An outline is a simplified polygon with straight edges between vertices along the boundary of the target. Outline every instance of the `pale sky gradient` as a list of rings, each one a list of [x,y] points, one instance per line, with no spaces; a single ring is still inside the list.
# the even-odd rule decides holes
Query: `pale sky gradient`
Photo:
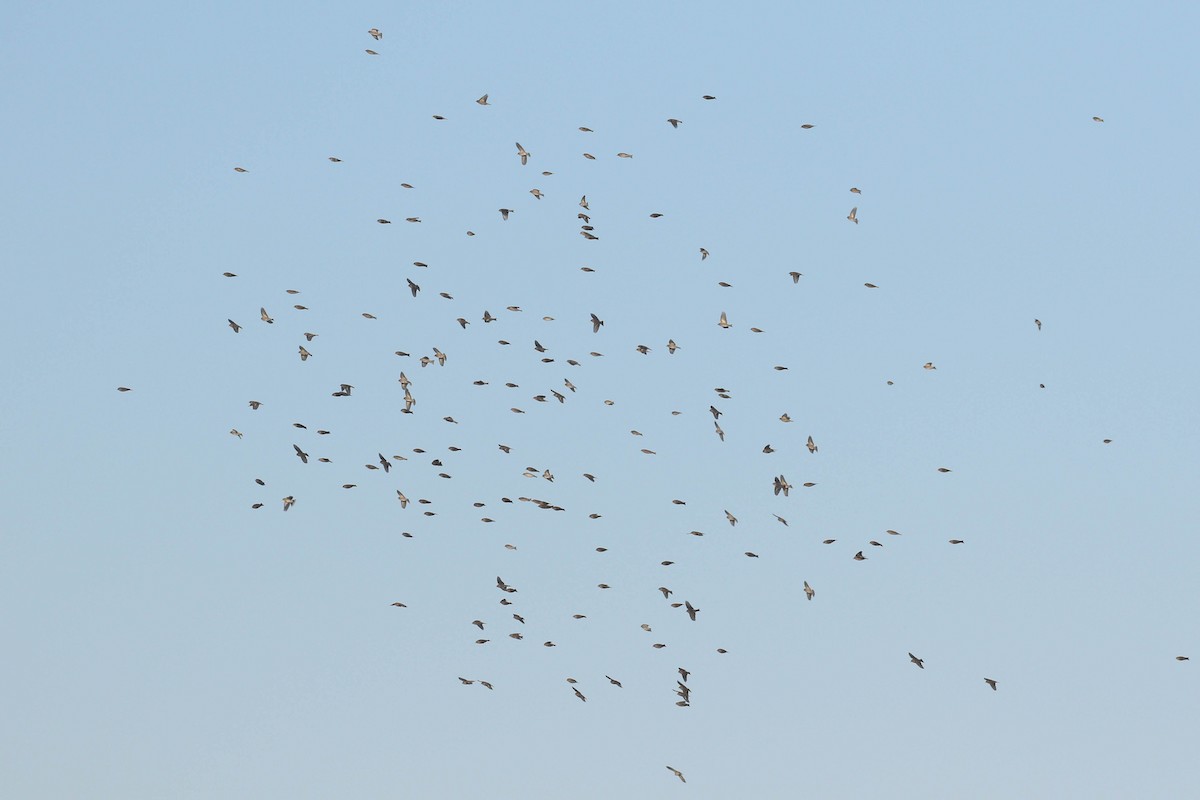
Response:
[[[1187,796],[1199,783],[1197,576],[1198,234],[1195,5],[1179,3],[853,4],[577,3],[44,3],[10,10],[0,34],[4,172],[2,332],[9,385],[0,396],[1,795],[25,800],[395,798],[1110,798]],[[662,599],[659,585],[702,608],[696,623]],[[674,706],[678,666],[691,670],[692,706]],[[414,414],[402,415],[401,369],[413,380]],[[577,235],[584,193],[598,242]],[[445,367],[418,365],[437,346],[449,356]],[[796,486],[787,499],[770,491],[779,473]],[[562,513],[500,498],[545,498]],[[378,453],[408,458],[372,472]]]

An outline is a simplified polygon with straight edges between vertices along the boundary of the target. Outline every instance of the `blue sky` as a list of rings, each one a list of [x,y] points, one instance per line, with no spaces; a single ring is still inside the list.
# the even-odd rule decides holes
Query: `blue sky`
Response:
[[[0,37],[6,151],[4,335],[9,385],[0,402],[0,568],[3,785],[17,798],[768,797],[1177,797],[1196,785],[1197,661],[1195,582],[1197,280],[1194,8],[1184,4],[841,5],[579,4],[157,4],[42,4],[13,11]],[[659,585],[702,609],[695,623],[661,597]],[[692,705],[675,706],[679,666],[691,670]],[[402,414],[401,370],[413,381],[414,414]],[[578,236],[584,194],[597,242]],[[796,486],[785,499],[770,490],[779,473]],[[445,367],[418,365],[436,347],[448,355]]]

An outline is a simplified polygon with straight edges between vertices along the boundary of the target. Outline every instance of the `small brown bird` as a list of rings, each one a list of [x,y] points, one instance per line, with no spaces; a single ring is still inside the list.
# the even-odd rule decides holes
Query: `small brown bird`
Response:
[[[299,346],[298,350],[301,361],[306,361],[312,354],[308,351],[303,346]]]
[[[858,187],[853,187],[848,190],[852,193],[859,194],[861,195],[861,191]]]
[[[606,679],[608,679],[611,684],[616,686],[619,688],[623,688],[621,682],[605,674]]]
[[[803,588],[808,600],[811,601],[815,595],[815,592],[812,588],[807,581],[804,581]]]
[[[857,561],[868,560],[863,554],[861,550],[859,550],[852,559]],[[830,540],[826,543],[832,543],[833,540]]]
[[[847,219],[858,225],[857,212],[857,207],[853,207],[847,217]]]
[[[1092,120],[1095,122],[1102,123],[1104,122],[1104,119],[1097,116],[1093,116]]]
[[[985,683],[991,687],[993,691],[997,691],[997,681],[993,679],[988,678],[984,678]]]
[[[908,655],[912,663],[918,666],[919,668],[924,669],[924,665],[923,660],[917,657],[910,652]]]
[[[1178,661],[1189,661],[1191,657],[1179,655],[1174,658]]]
[[[940,473],[950,473],[952,470],[942,467],[940,467],[936,469]]]
[[[232,320],[230,319],[226,321],[235,333],[240,332],[241,326]]]
[[[955,545],[964,543],[964,540],[958,539],[952,539],[948,542]]]
[[[686,601],[684,605],[687,613],[691,621],[696,621],[696,615],[700,610],[700,609],[693,607],[690,601]]]
[[[489,94],[485,94],[474,102],[482,106],[486,106],[491,104],[488,101]]]
[[[802,278],[802,273],[794,271],[788,273],[792,277],[794,284],[798,284],[800,276]]]
[[[682,772],[668,765],[666,768],[674,774],[678,778],[683,782],[686,783],[686,780],[683,775]],[[710,98],[705,97],[709,100]]]
[[[249,407],[253,410],[257,410],[261,407],[262,403],[260,401],[252,400],[249,403]]]
[[[819,449],[815,443],[811,435],[807,438],[806,446],[810,453],[815,454]]]
[[[260,307],[260,317],[262,321],[272,325],[274,321],[267,312],[264,307]]]
[[[523,148],[519,141],[516,146],[520,160],[522,165],[526,165],[531,154]]]
[[[682,120],[672,118],[668,118],[667,122],[672,125],[673,128],[677,129],[682,122]]]
[[[732,327],[727,318],[726,312],[722,311],[719,320],[718,325],[724,329],[728,329]]]
[[[234,171],[240,173],[245,173],[249,171],[245,169],[240,167],[236,167],[235,166]]]
[[[381,31],[377,28],[372,28],[367,32],[376,40],[381,40],[383,35]]]

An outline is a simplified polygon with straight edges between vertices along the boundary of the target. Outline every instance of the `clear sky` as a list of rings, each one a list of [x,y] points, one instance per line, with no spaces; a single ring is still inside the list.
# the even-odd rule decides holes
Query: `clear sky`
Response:
[[[1181,3],[165,3],[39,3],[9,9],[0,37],[4,171],[0,505],[0,794],[23,800],[205,798],[1109,798],[1185,796],[1196,790],[1200,645],[1197,623],[1198,409],[1196,5]],[[690,706],[677,707],[677,667],[689,669]],[[417,404],[403,415],[402,370]],[[438,347],[446,365],[419,366]]]

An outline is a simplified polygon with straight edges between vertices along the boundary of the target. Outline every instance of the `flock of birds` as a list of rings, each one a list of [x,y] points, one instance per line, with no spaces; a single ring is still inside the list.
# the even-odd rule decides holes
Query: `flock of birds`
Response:
[[[494,584],[500,594],[499,605],[519,628],[504,635],[515,641],[525,640],[526,618],[515,610],[517,589],[498,575]],[[533,402],[566,404],[586,395],[587,389],[564,377],[560,386],[532,396]],[[587,195],[583,193],[578,202],[579,234],[587,241],[599,240]],[[397,377],[402,395],[400,413],[417,414],[418,401],[414,381],[402,370]],[[696,623],[702,610],[690,600],[672,601],[674,592],[665,585],[656,588],[671,608]],[[692,704],[692,690],[688,683],[690,671],[679,666],[673,689],[676,707],[686,708]],[[362,465],[365,470],[389,475],[399,462],[409,461],[406,455],[377,452],[375,462]],[[420,369],[445,366],[451,356],[437,347],[432,348],[415,359]],[[308,349],[320,334],[305,330],[302,342],[297,343],[296,356],[301,363],[320,355]],[[795,486],[783,473],[772,476],[770,487],[774,495],[788,497]],[[539,478],[552,485],[557,478],[551,469],[529,466],[520,471],[523,478]],[[305,466],[314,461],[311,444],[292,443],[292,455]],[[549,500],[521,496],[515,502],[528,503],[542,510],[562,511],[566,509]],[[714,404],[709,404],[714,433],[724,443],[726,434],[721,425],[722,411]],[[536,155],[517,142],[515,146],[514,163],[526,168]],[[593,312],[589,318],[579,320],[580,326],[589,326],[592,334],[599,335],[607,322]],[[555,364],[555,358],[546,355],[550,349],[534,338],[532,350],[543,364]],[[339,398],[353,397],[355,385],[340,382],[330,395]],[[576,698],[585,704],[588,700],[576,678],[567,677],[566,682]],[[479,685],[489,690],[496,689],[491,681],[458,676],[463,686]],[[414,504],[401,488],[395,488],[395,499],[403,511]],[[721,310],[715,324],[725,331],[735,326],[726,312]],[[435,516],[430,499],[418,498],[415,502],[425,516]],[[274,325],[276,320],[265,304],[259,308],[261,324]],[[282,510],[286,512],[298,505],[298,498],[290,493],[281,499]],[[412,298],[418,298],[423,288],[410,277],[405,283]],[[821,450],[811,434],[802,445],[813,457]],[[500,318],[485,308],[479,318],[484,325],[500,322]],[[441,458],[433,458],[431,464],[439,469],[438,478],[451,479]],[[477,617],[468,623],[482,633],[493,623]],[[518,209],[500,207],[498,212],[502,221],[508,222]],[[665,349],[671,357],[682,347],[673,338],[668,338]],[[853,206],[845,218],[856,226],[860,223],[858,206]],[[915,667],[925,670],[925,659],[908,652],[908,658]],[[240,334],[245,326],[229,317],[227,324],[234,334]],[[809,602],[817,595],[815,589],[804,579],[803,590]],[[564,363],[573,368],[580,368],[580,375],[587,375],[580,361],[570,357]],[[265,407],[264,402],[252,398],[247,405],[254,413]],[[467,317],[459,316],[454,321],[464,331],[473,323]],[[716,387],[717,399],[730,399],[732,395],[726,387]],[[739,525],[739,518],[725,509],[725,520],[731,526]],[[540,188],[531,188],[528,193],[538,202],[546,196]],[[384,33],[374,27],[367,32],[374,41],[382,41]],[[983,676],[984,684],[993,691],[997,690],[998,680]],[[622,681],[606,674],[605,680],[618,689],[623,688]],[[851,557],[854,561],[866,561],[865,548],[856,551]],[[492,106],[487,93],[474,100],[480,106]],[[510,444],[500,443],[497,448],[507,456],[515,450]],[[787,274],[793,284],[799,284],[802,272],[792,271]],[[683,772],[671,766],[665,768],[686,784]],[[675,130],[684,122],[674,117],[664,120]],[[698,247],[700,261],[707,260],[711,254],[705,247]],[[650,352],[650,346],[639,344],[633,349],[644,356]],[[299,432],[308,433],[308,426],[295,421],[292,426]],[[296,302],[291,309],[301,314],[310,309]],[[240,440],[245,435],[235,426],[228,433]],[[487,646],[491,638],[476,638],[474,645]],[[316,429],[316,437],[331,436],[331,430]],[[792,423],[792,418],[786,412],[778,418],[781,423]],[[411,224],[421,224],[421,217],[411,216],[404,220]],[[932,371],[938,368],[932,361],[922,364],[924,370]],[[785,526],[790,523],[783,517],[773,513],[774,520]],[[595,474],[585,473],[581,476],[593,484],[597,479]],[[458,424],[453,416],[441,416],[443,423]],[[395,356],[406,359],[412,358],[410,352],[396,351]],[[506,311],[514,314],[522,312],[522,307],[507,306]],[[552,639],[541,642],[546,649],[558,646]],[[855,185],[848,190],[857,198],[863,191]],[[765,455],[777,450],[768,443],[761,450]],[[667,647],[666,642],[654,642],[650,646],[659,650]],[[235,166],[234,171],[241,174],[251,172],[245,166]],[[472,381],[473,386],[487,386],[490,382],[480,379]],[[633,159],[632,153],[620,152],[615,155],[623,159]],[[376,220],[379,225],[393,224],[390,219],[381,217]],[[882,541],[870,540],[867,547],[883,547]],[[330,458],[317,455],[315,462],[332,463]],[[356,489],[357,483],[343,483],[341,489]],[[452,445],[447,449],[453,453],[462,452],[464,448]],[[654,629],[643,622],[639,627],[648,634]],[[951,545],[964,545],[964,539],[949,539]],[[376,320],[375,314],[362,312],[363,319]],[[482,523],[495,523],[493,516],[483,516]],[[745,551],[744,557],[759,558],[757,552]],[[404,610],[408,604],[397,601],[391,605]],[[583,152],[584,159],[597,160],[595,154]],[[329,156],[328,161],[335,164],[343,162],[341,158]],[[440,298],[454,300],[449,292],[440,292]],[[641,454],[655,455],[656,451],[643,447]],[[524,409],[511,407],[513,414],[526,414]],[[238,278],[234,272],[223,272],[224,278]],[[1042,320],[1033,319],[1036,329],[1041,332]],[[585,614],[572,614],[573,620],[587,619]],[[297,289],[286,289],[289,296],[301,294]],[[702,101],[715,101],[714,95],[703,95]],[[951,469],[939,466],[937,473],[950,473]],[[594,133],[591,128],[580,126],[581,133]],[[416,268],[429,268],[426,263],[415,261]],[[503,496],[501,503],[512,504],[515,500]],[[673,505],[686,505],[686,501],[674,498]],[[473,504],[477,509],[486,507],[486,503],[478,501]],[[254,478],[258,487],[267,485],[261,478]],[[822,544],[833,545],[837,540],[829,537]],[[265,505],[262,501],[251,504],[254,510]],[[378,51],[367,48],[366,53],[373,56],[379,55]],[[414,454],[426,454],[425,449],[413,448]],[[600,591],[611,588],[607,583],[599,583]],[[516,544],[505,544],[507,550],[517,550]],[[899,531],[887,530],[887,535],[900,536]],[[649,216],[656,219],[664,215],[655,211]],[[693,530],[691,535],[703,537],[704,532]],[[131,387],[121,386],[119,392],[130,392]],[[517,384],[508,381],[507,388],[519,388]],[[718,654],[727,654],[726,648],[716,648]],[[816,484],[804,481],[801,486],[808,488]],[[603,356],[594,350],[589,355],[594,358]],[[434,120],[444,121],[445,117],[433,114]],[[592,267],[582,267],[583,272],[595,272]],[[760,328],[749,328],[752,333],[763,333]],[[511,343],[502,339],[498,344],[508,347]],[[604,553],[608,548],[596,547],[595,552]],[[802,129],[813,129],[813,124],[803,124]],[[543,171],[541,176],[550,177],[553,172]],[[786,366],[775,366],[774,370],[785,371]],[[1092,117],[1097,124],[1105,121],[1099,117]],[[1175,657],[1180,661],[1190,660],[1183,655]],[[467,230],[466,236],[475,236],[475,231]],[[601,515],[594,513],[588,516],[594,520]],[[604,400],[605,405],[613,405],[614,400]],[[406,531],[402,535],[410,538],[414,535]],[[867,282],[866,288],[879,288]],[[663,567],[675,562],[663,561]],[[631,434],[641,436],[635,429]]]

